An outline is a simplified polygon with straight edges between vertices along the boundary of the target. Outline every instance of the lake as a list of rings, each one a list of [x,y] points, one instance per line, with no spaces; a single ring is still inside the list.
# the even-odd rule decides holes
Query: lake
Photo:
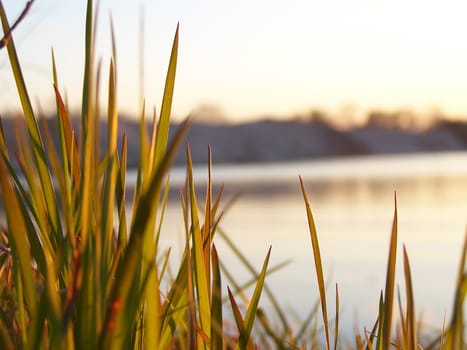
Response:
[[[226,201],[236,193],[241,194],[225,214],[220,226],[259,271],[269,246],[273,246],[269,267],[291,259],[288,265],[267,277],[266,282],[288,314],[303,320],[319,298],[305,208],[298,179],[301,174],[306,185],[318,233],[326,280],[329,286],[327,295],[330,305],[334,304],[336,282],[339,288],[341,321],[340,327],[347,336],[351,336],[355,329],[371,328],[377,316],[380,291],[384,288],[387,259],[394,209],[394,194],[396,190],[399,223],[397,281],[403,300],[405,292],[402,261],[402,244],[406,245],[411,263],[416,310],[427,332],[442,328],[444,319],[449,320],[461,250],[466,231],[467,215],[467,152],[367,157],[256,165],[214,165],[213,174],[216,190],[222,182],[226,190]],[[184,240],[181,207],[177,199],[169,201],[162,233],[162,245],[173,247],[175,256],[183,248]],[[239,281],[246,281],[251,277],[220,237],[214,239],[221,259]],[[207,174],[206,167],[196,167],[195,180],[198,185],[205,185]],[[182,186],[184,175],[184,169],[174,169],[171,175],[174,186]],[[262,304],[269,315],[272,308],[263,294]],[[204,190],[202,186],[198,192],[199,200],[203,199]],[[224,277],[223,293],[230,283]],[[329,314],[335,313],[332,306]]]

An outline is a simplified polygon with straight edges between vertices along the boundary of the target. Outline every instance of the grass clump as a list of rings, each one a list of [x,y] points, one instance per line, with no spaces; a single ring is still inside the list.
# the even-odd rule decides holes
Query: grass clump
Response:
[[[0,129],[0,185],[7,226],[0,234],[0,347],[7,349],[208,349],[273,347],[281,349],[298,348],[339,348],[339,294],[336,286],[336,311],[332,342],[324,278],[317,234],[304,184],[301,180],[311,236],[324,330],[324,342],[311,321],[316,318],[316,307],[296,332],[265,283],[266,275],[284,265],[268,268],[271,247],[259,272],[252,266],[220,227],[222,189],[217,196],[213,194],[210,165],[204,206],[200,209],[195,190],[190,150],[187,145],[187,186],[180,196],[184,217],[186,243],[176,274],[172,278],[167,272],[170,251],[162,251],[158,245],[169,188],[169,169],[189,126],[189,121],[184,122],[169,144],[169,128],[178,50],[178,26],[173,42],[160,112],[150,131],[146,129],[144,104],[140,116],[140,155],[137,180],[133,193],[131,212],[127,211],[126,165],[127,157],[125,136],[119,149],[117,143],[118,120],[116,51],[108,64],[109,73],[107,113],[108,141],[106,150],[99,150],[99,92],[97,88],[100,72],[94,65],[94,1],[87,0],[85,39],[86,46],[81,115],[81,131],[75,134],[67,106],[62,97],[53,55],[53,84],[56,100],[59,143],[55,146],[48,130],[41,132],[26,87],[5,11],[0,1],[0,15],[4,33],[9,33],[5,43],[28,131],[17,135],[18,152],[13,160],[5,143],[4,130]],[[386,285],[381,297],[379,314],[372,330],[356,337],[355,349],[419,348],[409,260],[404,247],[404,268],[406,284],[407,306],[401,313],[400,337],[392,337],[397,229],[397,210],[391,236]],[[463,349],[464,345],[463,307],[467,282],[464,274],[467,245],[463,247],[452,320],[428,348]],[[241,286],[222,264],[214,242],[215,235],[223,239],[253,275],[253,281]],[[258,304],[263,293],[270,299],[280,324],[276,328]],[[226,332],[224,310],[226,302],[230,305],[235,332]],[[227,278],[231,287],[223,292],[222,278]],[[254,288],[250,298],[245,297],[244,290],[250,286]],[[14,160],[21,170],[15,170]]]

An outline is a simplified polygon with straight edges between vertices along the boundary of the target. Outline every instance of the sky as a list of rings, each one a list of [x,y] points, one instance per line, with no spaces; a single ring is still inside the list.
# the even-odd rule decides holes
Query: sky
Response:
[[[144,12],[144,95],[148,109],[160,107],[167,66],[176,25],[180,23],[179,54],[173,106],[174,117],[180,119],[197,110],[218,109],[228,120],[239,121],[266,116],[283,117],[307,113],[312,109],[321,109],[342,118],[355,116],[356,111],[410,109],[422,114],[441,112],[448,115],[467,118],[467,3],[463,1],[352,0],[338,1],[292,0],[288,1],[242,0],[233,1],[183,0],[164,1],[102,0],[100,4],[96,51],[103,68],[102,80],[106,82],[111,50],[108,14],[112,13],[117,42],[118,96],[120,112],[129,115],[138,115],[141,109],[139,74],[141,12]],[[58,70],[60,90],[65,93],[71,106],[78,109],[81,100],[84,42],[85,0],[36,0],[28,16],[13,34],[34,105],[46,111],[53,111],[54,105],[52,85],[51,51],[53,47]],[[5,50],[0,52],[0,115],[18,109],[19,104]],[[27,1],[3,0],[11,22],[19,15]],[[105,95],[105,83],[101,93]]]

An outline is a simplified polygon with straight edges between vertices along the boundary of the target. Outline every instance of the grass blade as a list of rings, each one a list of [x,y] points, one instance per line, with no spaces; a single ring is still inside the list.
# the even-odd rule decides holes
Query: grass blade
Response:
[[[130,292],[140,282],[135,283],[135,278],[139,276],[137,272],[140,262],[140,256],[143,250],[144,235],[151,213],[151,208],[154,202],[155,196],[160,190],[164,176],[168,170],[175,156],[178,147],[187,131],[190,122],[186,120],[179,129],[166,155],[149,183],[148,190],[142,194],[135,210],[135,218],[131,228],[129,243],[119,265],[116,277],[118,281],[113,289],[110,303],[106,313],[104,328],[100,336],[100,348],[110,348],[115,341],[122,341],[115,339],[115,334],[127,334],[130,330],[128,327],[129,321],[123,317],[127,315],[134,318],[136,314],[135,309],[140,304],[137,302],[129,306],[122,305],[124,301],[128,301],[128,296]],[[131,309],[121,310],[122,306],[131,307]]]
[[[339,298],[338,285],[336,282],[336,290],[335,288],[336,294],[336,304],[335,323],[334,342],[334,350],[337,350],[338,343],[339,329]]]
[[[330,342],[328,320],[327,311],[326,294],[325,285],[320,252],[317,234],[315,225],[311,209],[302,178],[300,176],[300,182],[303,195],[306,207],[308,221],[312,244],[314,260],[315,260],[315,266],[319,288],[322,311],[323,320],[326,340],[326,349],[330,350]]]
[[[260,274],[252,297],[245,316],[244,323],[244,333],[240,333],[239,348],[242,349],[246,349],[253,326],[257,311],[258,311],[259,302],[262,292],[266,275],[271,251],[271,247],[270,247],[264,261],[262,269]]]
[[[242,317],[239,306],[235,300],[234,296],[229,287],[227,287],[228,289],[228,294],[230,301],[232,309],[238,332],[240,337],[245,333],[245,329],[243,317]]]
[[[465,268],[467,260],[467,235],[466,233],[464,240],[459,266],[454,299],[453,312],[447,333],[445,339],[445,343],[446,349],[464,349],[464,316],[463,318],[464,310],[464,302],[467,291],[467,277],[465,273]]]
[[[410,265],[408,256],[405,244],[403,248],[404,269],[406,289],[407,307],[406,313],[405,328],[406,326],[405,333],[405,345],[406,349],[417,349],[418,344],[417,339],[417,327],[415,313],[415,305],[414,298]]]
[[[39,178],[46,203],[48,210],[48,218],[52,227],[52,232],[55,237],[54,241],[58,242],[62,236],[62,230],[60,224],[59,215],[50,173],[48,168],[43,144],[28,93],[20,65],[13,39],[10,37],[7,47],[11,68],[13,73],[27,126],[28,131],[33,149],[34,161],[37,168]],[[10,29],[5,11],[2,2],[0,2],[0,17],[4,33],[7,33]]]
[[[154,166],[157,167],[162,158],[165,151],[168,140],[168,132],[170,123],[170,119],[175,81],[178,52],[179,25],[177,25],[175,36],[173,42],[164,90],[164,92],[161,106],[160,117],[157,130],[157,140]]]
[[[191,219],[191,232],[193,256],[194,282],[197,293],[197,307],[199,314],[199,319],[202,332],[209,335],[211,330],[210,317],[210,309],[211,309],[209,297],[208,276],[206,272],[206,265],[203,246],[203,239],[200,226],[198,214],[198,210],[193,177],[191,154],[187,144],[187,169],[190,195]],[[205,347],[208,345],[198,343],[198,347]]]
[[[222,287],[218,253],[213,243],[212,252],[212,272],[213,278],[212,282],[211,305],[211,343],[210,345],[211,349],[223,349],[223,326],[222,303],[222,296],[221,289]]]
[[[18,310],[19,324],[22,329],[27,329],[26,320],[28,317],[35,318],[37,315],[37,302],[34,277],[33,276],[33,270],[31,264],[31,257],[29,253],[29,245],[26,234],[26,228],[19,204],[12,185],[8,179],[6,170],[3,161],[0,159],[0,181],[1,191],[4,203],[8,203],[5,209],[8,226],[9,238],[11,241],[11,253],[13,257],[13,269],[18,295]],[[22,337],[23,345],[26,344],[26,332],[22,332]]]
[[[394,202],[395,200],[395,206],[392,230],[390,244],[386,278],[385,294],[384,299],[384,316],[382,322],[383,331],[382,336],[383,338],[382,349],[385,350],[389,349],[391,341],[392,319],[394,299],[395,277],[395,271],[397,248],[397,228],[398,224],[397,211],[397,198],[395,193]]]

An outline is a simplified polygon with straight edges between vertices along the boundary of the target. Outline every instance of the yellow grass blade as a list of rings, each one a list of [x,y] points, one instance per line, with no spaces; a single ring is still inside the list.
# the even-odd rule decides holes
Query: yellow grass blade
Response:
[[[337,350],[338,343],[339,329],[339,298],[338,285],[336,282],[336,290],[335,288],[336,296],[336,305],[335,322],[334,341],[334,350]]]
[[[385,350],[389,349],[391,341],[392,319],[394,299],[395,277],[395,271],[397,248],[397,198],[395,194],[394,200],[395,202],[395,207],[391,237],[390,244],[386,278],[385,294],[384,299],[384,316],[382,322],[383,331],[382,336],[382,349]]]
[[[177,25],[175,36],[173,42],[166,79],[160,113],[159,123],[157,129],[157,140],[154,166],[157,167],[162,158],[166,148],[168,140],[168,134],[172,104],[175,80],[178,52],[179,30],[179,26]]]
[[[326,340],[326,349],[330,350],[330,342],[328,320],[327,311],[326,294],[325,285],[320,252],[317,234],[313,217],[311,209],[302,178],[300,176],[300,182],[303,195],[306,207],[307,214],[310,233],[312,244],[314,260],[315,260],[315,266],[317,277],[321,303],[323,320]]]
[[[196,288],[197,295],[196,299],[200,325],[202,332],[209,336],[211,328],[210,311],[211,308],[209,299],[210,297],[208,278],[209,278],[206,272],[206,265],[203,246],[203,239],[199,222],[197,202],[193,177],[191,155],[189,147],[187,144],[187,171],[189,184],[190,198],[191,228],[193,268],[194,272],[194,284]],[[208,344],[204,343],[198,343],[198,347],[206,348]]]

